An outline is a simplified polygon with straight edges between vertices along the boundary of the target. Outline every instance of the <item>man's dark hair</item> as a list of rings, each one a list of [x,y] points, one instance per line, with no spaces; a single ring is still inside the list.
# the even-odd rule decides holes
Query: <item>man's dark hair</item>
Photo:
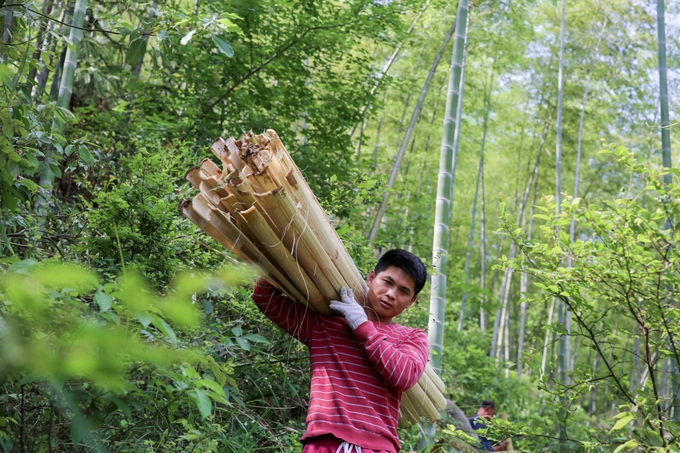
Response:
[[[422,261],[415,255],[407,251],[400,249],[391,249],[384,253],[377,262],[375,269],[375,275],[383,271],[392,266],[400,268],[413,278],[415,285],[415,295],[419,294],[426,282],[427,278],[427,271]]]
[[[480,408],[490,409],[495,410],[496,408],[496,406],[494,402],[490,400],[485,400],[480,403]]]

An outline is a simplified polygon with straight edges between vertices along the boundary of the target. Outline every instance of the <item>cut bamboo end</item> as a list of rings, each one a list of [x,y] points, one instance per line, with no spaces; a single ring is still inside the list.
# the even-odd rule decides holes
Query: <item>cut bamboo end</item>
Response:
[[[423,377],[418,381],[417,385],[421,387],[425,393],[427,398],[432,402],[436,409],[442,411],[446,409],[447,405],[446,399],[443,394],[438,391],[435,385],[432,380],[427,377],[427,375],[423,375]]]
[[[417,424],[421,422],[421,417],[415,407],[409,393],[405,391],[402,395],[400,410],[400,418],[404,418],[408,423],[413,424]]]
[[[440,414],[433,402],[429,399],[421,386],[417,384],[407,391],[411,400],[419,413],[425,416],[433,422],[437,421],[440,417]]]
[[[425,368],[425,373],[429,378],[435,385],[438,391],[445,394],[445,385],[438,374],[434,370],[428,362]]]

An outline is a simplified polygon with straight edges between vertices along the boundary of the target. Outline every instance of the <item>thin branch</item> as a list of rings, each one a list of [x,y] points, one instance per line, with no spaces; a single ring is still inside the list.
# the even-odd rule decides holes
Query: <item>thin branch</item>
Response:
[[[280,56],[291,47],[296,44],[308,34],[313,31],[331,29],[344,26],[348,24],[341,23],[343,24],[336,24],[312,27],[307,29],[300,35],[296,37],[295,36],[285,45],[274,52],[271,56],[258,66],[250,70],[230,87],[217,99],[204,108],[202,113],[198,116],[198,120],[204,119],[207,114],[217,105],[222,102],[239,86],[245,81],[257,73],[274,60]]]

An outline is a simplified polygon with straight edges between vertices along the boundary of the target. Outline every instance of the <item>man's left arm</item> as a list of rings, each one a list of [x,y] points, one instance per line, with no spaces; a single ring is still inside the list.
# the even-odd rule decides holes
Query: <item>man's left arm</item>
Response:
[[[376,370],[385,380],[389,384],[400,392],[406,391],[415,385],[423,374],[428,358],[428,340],[426,334],[421,329],[408,329],[408,335],[397,344],[387,341],[387,337],[379,332],[371,322],[366,322],[357,327],[354,332],[356,337],[363,342],[369,361],[374,364]]]

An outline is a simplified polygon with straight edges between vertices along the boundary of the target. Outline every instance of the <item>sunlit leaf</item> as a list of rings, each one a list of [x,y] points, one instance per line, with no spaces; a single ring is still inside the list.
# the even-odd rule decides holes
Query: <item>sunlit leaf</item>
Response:
[[[180,42],[182,45],[186,45],[192,38],[195,33],[196,33],[196,29],[194,29],[189,32],[182,38]]]

